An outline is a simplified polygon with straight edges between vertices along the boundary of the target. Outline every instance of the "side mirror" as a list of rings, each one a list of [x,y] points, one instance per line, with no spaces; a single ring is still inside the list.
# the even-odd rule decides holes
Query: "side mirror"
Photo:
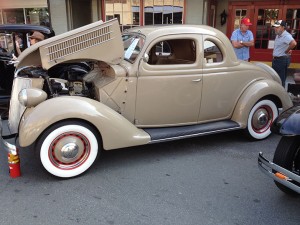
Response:
[[[143,61],[147,63],[149,61],[149,57],[148,53],[145,53],[143,57]]]

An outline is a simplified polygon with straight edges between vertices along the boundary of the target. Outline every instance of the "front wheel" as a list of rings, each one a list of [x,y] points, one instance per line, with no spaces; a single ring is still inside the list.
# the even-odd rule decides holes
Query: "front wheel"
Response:
[[[60,122],[47,129],[38,140],[37,146],[37,150],[39,150],[39,157],[44,168],[50,173],[57,177],[68,178],[76,176],[81,174],[90,168],[90,167],[94,162],[100,152],[99,149],[99,141],[98,132],[91,126],[85,123],[74,121],[67,121],[63,122]]]
[[[274,154],[273,162],[278,165],[290,171],[299,175],[300,175],[300,137],[298,136],[294,136],[292,137],[282,137],[278,145]],[[295,196],[298,196],[299,194],[278,182],[274,181],[276,185],[279,189],[287,194]]]
[[[251,110],[248,117],[247,126],[247,135],[254,139],[259,140],[263,139],[267,137],[271,134],[270,128],[272,123],[274,120],[278,115],[278,109],[276,105],[270,100],[268,100],[264,99],[266,100],[261,100],[256,103]]]

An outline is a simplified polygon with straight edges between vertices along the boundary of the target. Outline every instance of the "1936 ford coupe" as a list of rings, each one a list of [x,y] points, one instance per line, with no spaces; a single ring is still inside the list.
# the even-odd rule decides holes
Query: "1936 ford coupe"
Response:
[[[59,177],[74,177],[86,171],[93,163],[101,151],[153,143],[241,129],[254,139],[263,139],[269,136],[271,123],[278,114],[278,108],[286,109],[292,106],[292,102],[281,84],[278,76],[274,70],[265,64],[244,62],[237,59],[229,39],[221,32],[211,27],[200,25],[149,26],[133,28],[121,34],[117,19],[105,22],[99,21],[40,42],[25,50],[19,57],[13,87],[8,122],[2,118],[2,128],[15,136],[14,143],[9,143],[6,135],[2,134],[2,140],[8,152],[15,153],[17,145],[21,152],[24,147],[35,149],[44,168],[50,173]],[[64,77],[52,78],[48,72],[57,66],[75,62],[87,62],[92,66],[92,70],[82,73],[68,73]]]

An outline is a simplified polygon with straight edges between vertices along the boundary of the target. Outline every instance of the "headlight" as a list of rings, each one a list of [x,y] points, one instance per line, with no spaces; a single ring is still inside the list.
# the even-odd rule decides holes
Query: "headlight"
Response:
[[[19,102],[23,105],[28,108],[33,107],[46,100],[47,98],[47,94],[43,90],[35,88],[28,88],[20,91],[18,96]]]

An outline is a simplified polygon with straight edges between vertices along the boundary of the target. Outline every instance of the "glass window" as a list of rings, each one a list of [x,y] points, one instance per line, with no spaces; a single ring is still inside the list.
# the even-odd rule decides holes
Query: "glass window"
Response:
[[[213,42],[209,40],[205,40],[204,43],[204,54],[205,62],[208,63],[213,63],[222,62],[223,60],[223,55],[218,46]]]
[[[256,34],[255,41],[255,48],[262,49],[267,49],[268,47],[269,40],[274,40],[276,36],[274,30],[273,28],[272,30],[272,25],[278,17],[279,9],[258,9],[257,22]]]
[[[29,24],[42,25],[50,27],[50,21],[49,17],[48,8],[28,8],[22,9],[24,8],[20,8],[18,9],[6,9],[0,10],[1,21],[0,22],[4,24]]]
[[[47,8],[27,8],[25,9],[26,17],[26,23],[28,24],[41,25],[50,27],[49,19],[49,15],[48,10]]]
[[[125,59],[130,62],[134,62],[136,60],[142,49],[145,41],[144,37],[135,35],[128,34],[124,34],[122,37],[124,46],[124,59]]]
[[[105,12],[106,20],[109,20],[113,18],[118,18],[118,20],[120,24],[121,31],[136,26],[138,26],[140,22],[140,1],[138,0],[105,0]]]
[[[294,39],[296,40],[297,44],[296,49],[299,50],[300,50],[300,10],[299,8],[296,8],[292,9],[287,9],[286,16],[287,27],[287,31],[291,33]]]
[[[240,26],[240,22],[242,18],[246,16],[247,10],[248,9],[236,9],[234,21],[234,30],[239,28]]]
[[[144,0],[144,25],[165,24],[182,24],[183,22],[184,0]],[[140,25],[140,13],[141,9],[140,4],[141,0],[105,0],[105,16],[107,20],[114,18],[118,18],[122,31],[125,29]]]
[[[25,22],[24,14],[23,9],[4,9],[3,12],[3,20],[4,24],[24,24]]]
[[[190,39],[176,39],[172,40],[167,40],[159,42],[154,45],[149,52],[149,57],[148,64],[153,65],[162,65],[183,64],[191,64],[195,62],[196,60],[196,50],[195,45],[196,47],[195,41]]]
[[[183,22],[183,18],[184,0],[145,0],[144,7],[144,11],[145,25],[166,24],[182,24]]]

